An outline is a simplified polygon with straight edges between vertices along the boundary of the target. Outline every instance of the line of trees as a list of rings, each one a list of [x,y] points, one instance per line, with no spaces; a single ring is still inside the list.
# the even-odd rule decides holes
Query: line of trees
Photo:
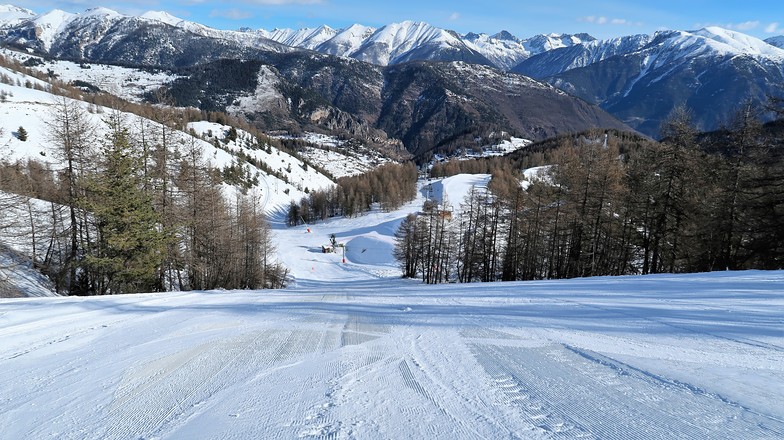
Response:
[[[285,284],[288,271],[274,260],[275,250],[259,193],[252,190],[227,196],[220,171],[212,167],[205,157],[199,140],[183,134],[180,120],[168,117],[171,112],[160,112],[157,122],[115,111],[105,114],[106,130],[98,130],[84,103],[59,96],[48,118],[51,153],[63,167],[53,170],[35,161],[3,166],[1,184],[6,191],[47,200],[48,206],[37,205],[30,215],[34,264],[53,280],[58,292],[73,295],[96,295],[177,290],[228,288],[279,288]],[[103,139],[97,134],[102,131],[108,133]]]
[[[418,174],[416,166],[411,162],[404,164],[386,164],[370,172],[357,176],[341,177],[337,182],[336,186],[326,190],[312,191],[299,202],[291,202],[288,212],[288,226],[295,226],[302,223],[309,223],[337,216],[353,217],[369,211],[375,203],[379,203],[380,208],[386,211],[394,210],[416,197],[416,185]]]
[[[449,221],[451,209],[429,202],[420,213],[404,220],[397,233],[396,253],[405,277],[421,277],[425,283],[564,278],[591,276],[752,269],[780,269],[784,267],[784,156],[781,123],[763,126],[754,107],[746,103],[727,129],[709,136],[696,133],[687,110],[677,108],[663,126],[664,141],[624,144],[624,139],[599,133],[580,137],[562,138],[560,147],[547,154],[548,173],[521,186],[521,176],[503,167],[494,172],[488,189],[474,189],[462,203],[457,215]]]

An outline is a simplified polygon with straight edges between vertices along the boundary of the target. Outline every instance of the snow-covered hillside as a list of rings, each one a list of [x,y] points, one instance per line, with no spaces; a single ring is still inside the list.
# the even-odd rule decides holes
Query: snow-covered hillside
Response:
[[[326,135],[314,133],[305,133],[298,137],[286,136],[277,136],[278,139],[300,139],[311,145],[306,147],[299,153],[309,161],[318,165],[336,178],[361,174],[368,172],[381,165],[392,161],[378,152],[365,146]]]
[[[268,194],[264,204],[268,212],[274,212],[286,208],[292,200],[298,200],[306,195],[309,190],[327,189],[335,184],[330,179],[312,167],[307,166],[303,161],[289,154],[274,147],[258,144],[256,139],[250,134],[242,130],[237,130],[237,140],[224,141],[231,127],[204,121],[187,124],[188,128],[193,130],[200,136],[214,144],[216,142],[222,145],[222,150],[228,152],[234,157],[246,157],[266,165],[273,172],[286,177],[286,182],[269,173],[263,173],[261,181],[262,191]]]
[[[145,94],[153,92],[163,85],[168,84],[178,77],[162,70],[140,69],[93,63],[76,63],[71,61],[57,60],[43,60],[42,58],[6,48],[0,48],[0,55],[8,59],[12,59],[22,63],[27,62],[31,69],[47,74],[51,71],[58,79],[70,84],[79,81],[92,85],[103,91],[132,102],[142,102]]]
[[[458,210],[471,188],[486,189],[491,175],[474,175],[462,174],[447,178],[422,181],[416,198],[395,211],[385,212],[378,210],[353,218],[337,218],[313,224],[306,224],[291,228],[286,227],[284,216],[273,217],[273,231],[278,247],[279,260],[290,270],[295,284],[328,281],[367,281],[383,277],[398,278],[401,274],[399,264],[393,257],[395,233],[403,219],[409,214],[419,212],[426,200],[433,200],[441,204],[448,204]],[[329,245],[332,234],[345,246],[345,264],[342,253],[322,253],[321,246]]]
[[[502,156],[526,147],[534,141],[522,138],[512,137],[508,140],[503,140],[497,143],[482,146],[477,149],[464,151],[452,156],[435,155],[431,164],[452,159],[463,160],[470,160],[485,157],[493,157]]]
[[[781,323],[784,318],[784,272],[730,273],[650,276],[500,284],[423,286],[415,282],[385,279],[361,282],[313,281],[285,291],[203,292],[86,298],[16,299],[0,301],[0,423],[6,438],[357,438],[429,438],[433,439],[506,438],[774,439],[784,436],[784,340]]]
[[[784,272],[730,272],[710,274],[602,278],[544,282],[425,286],[416,281],[399,279],[400,269],[392,256],[394,234],[404,216],[419,209],[427,197],[456,207],[471,189],[488,185],[489,175],[460,175],[423,184],[417,199],[397,210],[286,228],[281,210],[274,212],[273,233],[280,258],[295,279],[288,290],[185,292],[105,297],[0,299],[0,423],[7,438],[358,438],[530,438],[716,438],[753,439],[784,437]],[[39,157],[57,166],[45,141],[44,113],[54,97],[46,92],[2,84],[8,100],[0,104],[1,142],[9,158]],[[296,158],[258,144],[242,129],[230,140],[230,127],[204,122],[190,124],[206,157],[221,167],[237,162],[237,156],[267,163],[297,186],[331,185]],[[285,207],[284,183],[262,173],[262,191],[269,206]],[[321,252],[333,234],[346,254]],[[19,286],[26,282],[20,270],[1,272]],[[21,123],[31,135],[24,143],[13,135]],[[300,193],[296,186],[287,186],[289,197]]]
[[[231,127],[205,122],[198,122],[189,125],[200,135],[193,141],[203,149],[203,154],[215,168],[222,168],[237,162],[237,152],[243,154],[267,165],[271,170],[287,177],[287,183],[246,162],[242,165],[253,168],[253,174],[258,173],[262,191],[267,191],[268,209],[275,210],[287,205],[292,200],[297,200],[305,195],[304,188],[321,189],[333,184],[330,179],[287,153],[272,147],[255,150],[248,149],[255,141],[250,134],[240,130],[238,141],[217,142],[223,148],[216,148],[214,140],[223,138]],[[51,115],[53,105],[58,98],[48,92],[25,87],[21,85],[29,82],[31,86],[48,87],[47,83],[1,67],[0,74],[8,75],[14,82],[18,79],[19,85],[0,84],[0,90],[6,94],[6,102],[0,103],[0,158],[13,162],[19,160],[33,159],[48,163],[54,170],[60,166],[56,161],[47,125]],[[109,109],[83,104],[88,111],[93,124],[99,128],[98,138],[102,139],[107,126],[103,121]],[[20,141],[16,133],[21,125],[29,133],[26,141]],[[177,132],[181,146],[189,143],[190,135],[183,132]],[[110,76],[129,72],[122,69],[114,70],[107,67],[106,74]],[[139,117],[127,114],[128,119],[139,119]]]
[[[335,184],[314,167],[308,165],[286,152],[264,143],[242,130],[237,130],[236,140],[227,139],[232,127],[206,122],[194,122],[188,127],[198,134],[194,137],[187,133],[175,131],[169,134],[169,144],[181,152],[193,147],[199,150],[207,165],[220,170],[230,167],[242,167],[242,174],[257,183],[253,191],[259,196],[262,208],[271,214],[285,210],[292,200],[297,201],[306,195],[308,190],[325,189]],[[0,84],[0,161],[11,164],[19,162],[24,167],[28,160],[37,161],[54,174],[65,168],[53,140],[49,124],[54,119],[58,101],[64,99],[48,92],[50,84],[5,68],[0,68],[0,75],[4,82]],[[53,209],[35,209],[35,216],[21,204],[19,212],[3,209],[0,228],[0,277],[29,267],[29,259],[34,256],[33,242],[47,243],[46,236],[33,239],[33,224],[37,229],[48,231],[53,229],[41,223],[51,216]],[[95,143],[100,144],[109,131],[104,121],[112,110],[83,102],[77,102],[85,111],[85,116],[95,129]],[[148,137],[159,131],[161,125],[135,115],[123,114],[132,134],[140,127],[146,127]],[[35,295],[49,288],[39,283],[42,288],[17,287],[14,291]],[[227,194],[239,190],[226,185]],[[12,223],[20,223],[19,228],[13,229],[8,226]],[[26,132],[26,137],[21,135],[22,129]],[[39,248],[38,257],[44,252]],[[25,280],[24,286],[32,285]],[[19,198],[25,204],[27,199]]]
[[[16,25],[37,15],[32,10],[11,5],[0,5],[0,36],[2,33],[2,28]]]
[[[33,248],[33,243],[46,241],[32,234],[31,223],[42,230],[45,225],[51,227],[52,204],[40,200],[22,197],[0,191],[0,298],[24,297],[55,296],[53,283],[33,267],[31,256],[37,251]],[[39,253],[46,250],[38,249]]]

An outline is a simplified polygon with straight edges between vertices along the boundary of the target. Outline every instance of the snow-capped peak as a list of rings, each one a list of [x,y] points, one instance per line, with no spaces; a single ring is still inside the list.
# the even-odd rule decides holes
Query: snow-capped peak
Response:
[[[710,26],[699,30],[693,34],[704,37],[730,47],[736,51],[744,54],[759,55],[779,58],[784,56],[784,52],[779,48],[775,48],[766,42],[746,34],[714,26]]]
[[[506,31],[502,31],[492,36],[485,34],[470,33],[462,36],[463,41],[470,47],[480,53],[498,67],[508,70],[515,66],[531,55],[528,50],[524,47],[523,42],[518,38]]]
[[[34,22],[39,25],[56,25],[58,26],[68,21],[77,15],[75,14],[69,13],[59,9],[55,9],[35,17]]]
[[[167,12],[163,11],[148,11],[141,15],[141,18],[157,21],[177,27],[181,25],[185,20],[172,15]]]
[[[17,13],[24,13],[30,15],[35,15],[35,13],[31,10],[13,5],[5,4],[0,4],[0,13],[10,13],[8,12]]]
[[[277,28],[271,31],[261,30],[258,32],[264,37],[288,46],[309,49],[315,49],[316,47],[334,37],[339,32],[325,25],[315,28],[304,28],[296,30],[287,28],[281,29]]]
[[[79,16],[86,17],[92,17],[96,16],[101,17],[110,17],[110,18],[123,16],[122,14],[110,9],[103,7],[96,7],[88,9],[82,14]]]
[[[443,42],[454,43],[460,41],[452,33],[436,27],[424,22],[405,21],[400,23],[392,23],[381,28],[369,39],[376,42],[387,42],[394,46],[399,46],[411,42],[421,42],[438,40]]]
[[[57,9],[55,9],[44,14],[35,17],[32,21],[39,39],[42,43],[44,49],[49,50],[59,31],[63,28],[76,17],[76,15]]]
[[[516,37],[509,32],[505,30],[503,30],[498,33],[492,36],[491,38],[498,40],[503,40],[507,41],[520,42],[520,39]]]
[[[592,41],[594,38],[586,34],[571,35],[567,34],[557,34],[553,33],[546,35],[538,35],[525,40],[523,43],[526,48],[532,55],[559,48],[567,47],[585,42]]]
[[[771,60],[780,61],[784,60],[784,51],[763,41],[745,34],[717,27],[708,27],[695,31],[661,31],[656,33],[652,43],[661,49],[667,49],[667,59],[681,58],[699,56],[751,56],[765,58]]]
[[[433,26],[423,22],[405,21],[400,23],[393,23],[380,28],[367,39],[353,56],[358,59],[375,64],[382,65],[393,63],[397,60],[403,59],[405,54],[416,48],[421,48],[426,46],[447,48],[465,46],[464,42],[454,33]]]
[[[30,10],[12,5],[0,5],[0,28],[13,26],[36,16],[34,12]]]
[[[376,28],[366,26],[358,24],[354,24],[340,31],[330,39],[322,43],[316,48],[319,52],[344,57],[348,57],[353,53],[360,48],[364,41],[376,32]]]

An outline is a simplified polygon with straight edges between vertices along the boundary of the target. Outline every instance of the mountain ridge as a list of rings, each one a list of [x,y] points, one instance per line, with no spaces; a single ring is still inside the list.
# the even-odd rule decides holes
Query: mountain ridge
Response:
[[[674,107],[685,105],[694,111],[699,130],[712,130],[729,121],[737,103],[747,100],[761,102],[769,96],[778,96],[784,79],[784,50],[773,45],[777,40],[763,41],[736,31],[713,27],[690,31],[669,30],[599,41],[587,34],[550,34],[521,39],[504,30],[492,35],[469,33],[463,35],[418,21],[406,21],[375,28],[355,24],[344,29],[336,29],[326,26],[295,31],[290,29],[222,31],[177,18],[167,13],[151,11],[139,16],[126,16],[104,8],[93,8],[79,15],[56,10],[2,26],[0,41],[34,50],[55,58],[171,68],[210,63],[221,58],[264,60],[270,53],[301,53],[327,64],[335,62],[319,56],[335,56],[382,67],[417,62],[459,62],[489,66],[542,80],[607,111],[631,127],[649,136],[657,137],[659,125]],[[347,123],[346,114],[341,114],[339,123],[332,121],[329,125]],[[298,95],[304,91],[298,86],[287,91]],[[6,15],[0,12],[0,24]]]
[[[784,50],[745,34],[716,27],[707,27],[696,31],[660,31],[651,36],[641,35],[588,43],[550,51],[529,58],[513,69],[513,71],[548,82],[574,95],[600,106],[634,128],[650,136],[658,136],[659,125],[676,106],[685,105],[692,111],[697,128],[704,131],[715,130],[729,123],[740,102],[751,101],[761,105],[771,96],[781,96],[781,86],[784,82]]]

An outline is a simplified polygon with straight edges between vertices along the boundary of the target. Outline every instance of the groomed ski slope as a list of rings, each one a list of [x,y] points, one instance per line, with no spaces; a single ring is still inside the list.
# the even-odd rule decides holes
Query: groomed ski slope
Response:
[[[389,254],[399,219],[422,203],[421,198],[398,211],[284,229],[280,220],[274,224],[280,256],[296,279],[291,288],[279,291],[188,292],[88,298],[33,298],[0,300],[0,439],[265,439],[269,438],[372,439],[478,439],[501,438],[542,439],[600,438],[605,439],[771,439],[784,437],[784,272],[747,272],[582,279],[562,281],[427,286],[401,278]],[[422,189],[436,199],[446,194],[455,208],[471,185],[486,185],[487,176],[458,176]],[[341,254],[321,254],[320,249],[332,233],[348,247],[345,264]]]
[[[749,272],[702,275],[607,278],[568,281],[426,287],[411,281],[300,282],[295,289],[271,292],[202,292],[108,297],[5,300],[0,304],[0,423],[3,439],[109,439],[384,438],[567,438],[642,439],[705,438],[759,439],[784,437],[784,293],[784,273]]]

